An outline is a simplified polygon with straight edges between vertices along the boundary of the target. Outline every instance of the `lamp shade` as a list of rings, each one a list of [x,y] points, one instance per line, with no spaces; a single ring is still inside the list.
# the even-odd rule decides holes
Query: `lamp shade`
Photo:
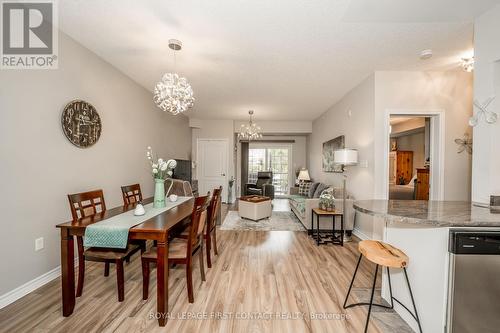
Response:
[[[301,169],[297,178],[300,181],[308,181],[310,180],[310,176],[308,170],[306,169]]]
[[[349,165],[357,165],[358,163],[358,151],[355,149],[346,148],[342,149],[336,150],[334,152],[334,163],[336,164]]]

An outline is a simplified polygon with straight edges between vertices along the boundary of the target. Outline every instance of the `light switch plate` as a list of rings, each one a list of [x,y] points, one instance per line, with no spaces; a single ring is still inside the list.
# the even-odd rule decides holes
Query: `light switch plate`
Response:
[[[42,237],[35,239],[35,251],[39,251],[43,249],[44,247],[44,238]]]

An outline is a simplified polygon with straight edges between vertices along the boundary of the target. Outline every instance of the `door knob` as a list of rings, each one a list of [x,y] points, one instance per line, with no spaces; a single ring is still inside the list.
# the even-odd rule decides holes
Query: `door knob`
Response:
[[[225,173],[222,173],[221,176],[225,176]]]

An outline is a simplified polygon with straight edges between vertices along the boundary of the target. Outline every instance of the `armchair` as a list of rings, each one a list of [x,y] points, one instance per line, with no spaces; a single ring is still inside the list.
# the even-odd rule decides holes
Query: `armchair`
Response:
[[[271,171],[267,171],[263,172],[258,172],[258,176],[256,184],[247,183],[245,190],[245,195],[258,195],[270,197],[272,199],[274,199],[274,185],[272,184],[272,180],[273,176]]]

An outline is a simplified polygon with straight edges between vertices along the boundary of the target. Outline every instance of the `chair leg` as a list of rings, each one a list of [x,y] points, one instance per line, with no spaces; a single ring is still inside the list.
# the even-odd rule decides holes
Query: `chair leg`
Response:
[[[371,311],[373,303],[374,294],[378,272],[379,265],[377,263],[376,267],[372,288],[369,306],[364,332],[366,333],[368,329],[368,327]]]
[[[149,278],[150,272],[149,267],[149,263],[148,261],[143,259],[142,261],[142,265],[143,285],[143,300],[147,300],[148,299],[149,289]]]
[[[130,262],[130,255],[126,257],[125,260],[128,265]]]
[[[403,268],[407,284],[411,298],[412,303],[415,313],[415,318],[417,322],[419,329],[420,333],[422,333],[422,329],[418,314],[415,303],[413,294],[411,288],[409,280],[407,273],[406,268]]]
[[[121,260],[115,260],[116,266],[117,283],[118,289],[118,301],[121,302],[124,300],[124,274],[123,261]]]
[[[216,231],[216,227],[214,227],[213,234],[213,243],[214,251],[215,255],[218,255],[217,242]]]
[[[211,258],[211,234],[212,233],[208,232],[206,238],[205,237],[206,242],[207,262],[207,267],[210,268],[212,267]]]
[[[206,281],[205,274],[204,264],[203,245],[203,238],[200,245],[199,255],[198,253],[200,268],[201,278],[203,282]]]
[[[189,261],[186,266],[186,275],[187,283],[188,297],[189,303],[194,303],[193,283],[192,276],[192,265]]]
[[[78,279],[77,286],[76,297],[80,297],[82,295],[84,282],[85,268],[85,259],[83,254],[84,250],[83,243],[83,237],[79,236],[77,236],[77,240],[78,260]]]
[[[355,280],[356,275],[360,265],[362,258],[362,254],[360,254],[352,279],[344,302],[343,307],[345,310],[347,307],[347,303],[352,287]]]
[[[107,277],[109,276],[110,267],[110,263],[109,262],[105,262],[104,276]]]

